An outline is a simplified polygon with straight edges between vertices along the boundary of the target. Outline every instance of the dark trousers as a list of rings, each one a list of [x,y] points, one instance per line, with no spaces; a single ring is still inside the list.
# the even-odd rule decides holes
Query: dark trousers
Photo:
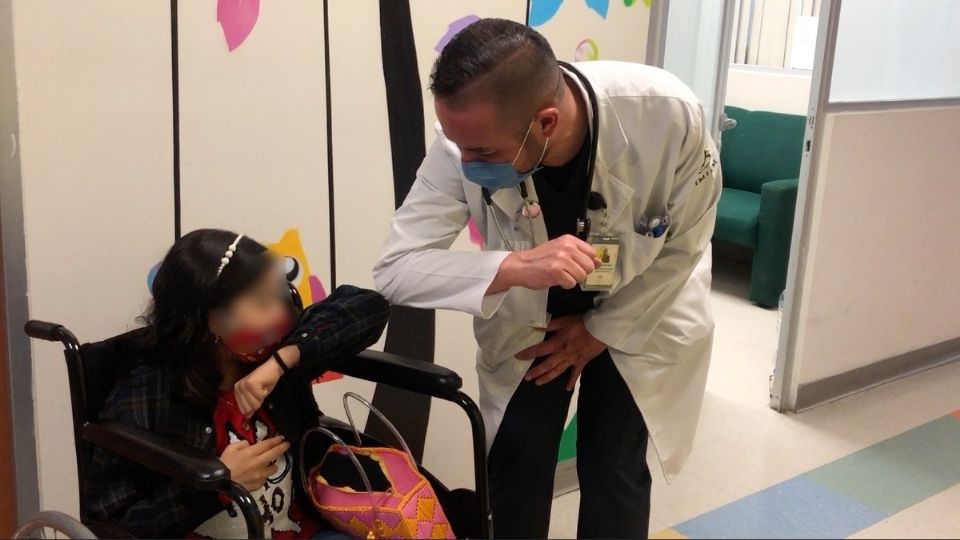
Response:
[[[647,429],[641,414],[609,354],[605,352],[587,364],[581,376],[578,402],[577,469],[580,487],[578,538],[644,538],[648,535],[651,477],[646,461]],[[548,533],[558,450],[572,394],[565,389],[569,376],[568,372],[543,386],[523,381],[509,403],[490,452],[490,484],[495,536],[499,538],[546,538]]]

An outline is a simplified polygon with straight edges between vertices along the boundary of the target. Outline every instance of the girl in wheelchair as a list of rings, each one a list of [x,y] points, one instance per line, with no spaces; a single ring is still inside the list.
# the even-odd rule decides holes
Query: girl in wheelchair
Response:
[[[339,287],[326,299],[296,315],[286,281],[276,258],[261,244],[248,237],[223,230],[204,229],[191,232],[177,241],[163,260],[152,284],[153,299],[145,317],[145,350],[152,351],[143,364],[115,386],[103,408],[100,419],[126,422],[179,439],[218,457],[230,471],[232,480],[249,490],[260,506],[267,538],[321,538],[330,528],[317,517],[297,475],[300,435],[317,423],[320,414],[311,390],[311,380],[376,342],[386,324],[390,305],[377,293],[348,286]],[[140,538],[207,537],[235,538],[246,536],[245,521],[231,502],[214,493],[194,492],[97,447],[88,468],[82,505],[87,516],[120,526]]]

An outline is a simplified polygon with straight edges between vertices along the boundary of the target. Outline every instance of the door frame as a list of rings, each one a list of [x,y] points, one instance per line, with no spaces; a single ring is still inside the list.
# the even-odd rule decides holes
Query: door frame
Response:
[[[35,434],[34,403],[32,373],[33,367],[29,340],[22,329],[28,315],[27,278],[20,155],[18,149],[19,131],[16,78],[13,42],[13,18],[11,2],[0,2],[0,97],[0,125],[8,126],[10,133],[3,132],[0,147],[5,159],[0,160],[0,245],[4,278],[5,316],[7,340],[5,353],[9,361],[6,366],[9,384],[7,388],[0,388],[9,395],[10,405],[15,482],[16,520],[20,522],[39,511],[40,501],[38,467]]]
[[[17,512],[7,510],[16,507],[17,494],[15,462],[14,458],[13,419],[9,392],[4,392],[0,397],[0,480],[0,512],[0,536],[12,535],[17,526]],[[3,250],[0,248],[0,388],[7,389],[11,388],[10,373],[10,364],[7,346],[9,330],[6,319],[5,281],[3,268],[4,264]],[[0,219],[0,238],[2,238],[2,219]]]
[[[817,171],[822,152],[824,122],[819,121],[828,108],[842,0],[822,0],[818,25],[818,30],[802,156],[786,284],[784,295],[783,317],[781,323],[773,382],[771,386],[770,407],[779,412],[795,411],[799,386],[800,354],[799,349],[804,328],[802,322],[806,316],[805,310],[806,302],[796,296],[808,293],[809,288],[800,286],[807,278],[809,250],[806,245],[811,237],[811,231],[819,216],[812,214],[813,203],[820,188]]]
[[[737,0],[724,0],[723,18],[721,24],[721,37],[719,53],[719,58],[716,77],[713,116],[710,120],[711,124],[711,133],[719,149],[722,127],[721,120],[725,103],[725,97],[729,76],[734,16],[736,9]]]

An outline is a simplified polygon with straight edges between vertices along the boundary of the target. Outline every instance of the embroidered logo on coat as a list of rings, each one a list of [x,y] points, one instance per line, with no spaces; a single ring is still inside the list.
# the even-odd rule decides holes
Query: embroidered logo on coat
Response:
[[[697,179],[694,185],[700,185],[705,180],[713,176],[719,163],[716,158],[712,154],[710,149],[703,149],[703,160],[698,170]]]

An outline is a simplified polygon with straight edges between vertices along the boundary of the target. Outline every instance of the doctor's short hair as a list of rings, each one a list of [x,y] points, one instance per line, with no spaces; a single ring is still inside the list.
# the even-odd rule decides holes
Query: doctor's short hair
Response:
[[[558,78],[560,74],[556,57],[546,38],[526,25],[505,19],[484,18],[458,32],[442,51],[433,66],[430,78],[430,90],[436,99],[444,100],[453,108],[463,108],[478,99],[492,99],[495,105],[508,114],[521,116],[511,120],[525,127],[538,108],[551,104],[555,97]]]

